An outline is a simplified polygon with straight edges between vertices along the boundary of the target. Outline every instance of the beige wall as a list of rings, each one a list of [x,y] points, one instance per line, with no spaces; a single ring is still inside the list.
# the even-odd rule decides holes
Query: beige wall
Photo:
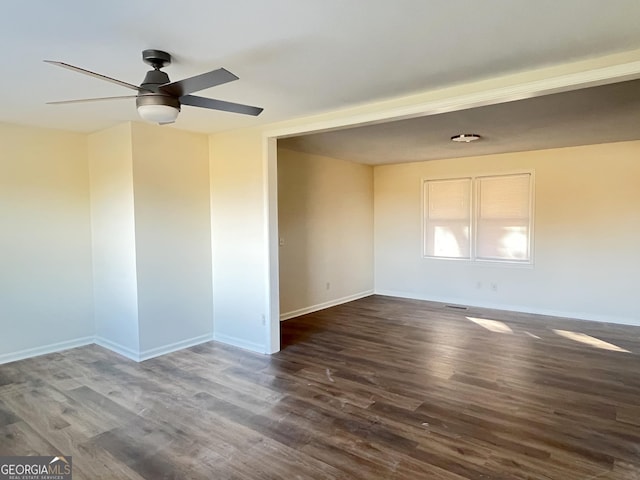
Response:
[[[6,361],[84,343],[90,342],[94,332],[91,263],[91,242],[88,173],[86,155],[86,135],[43,129],[0,124],[0,265],[0,363]]]
[[[265,145],[260,131],[246,130],[210,136],[211,227],[212,231],[214,307],[214,339],[264,353],[268,350],[266,339],[268,327],[266,323],[269,307],[267,298],[268,250],[266,242],[266,223],[267,215],[263,155]]]
[[[147,357],[159,351],[210,340],[213,332],[212,299],[211,224],[209,186],[208,136],[149,124],[132,123],[133,185],[135,209],[135,231],[140,347],[141,356]]]
[[[377,292],[446,302],[502,308],[640,325],[637,304],[638,273],[640,269],[640,142],[620,143],[376,167],[374,171],[375,181],[375,280]],[[535,175],[534,267],[526,267],[421,258],[421,182],[423,178],[506,172],[519,169],[534,169]],[[489,288],[492,283],[497,283],[497,292]]]
[[[332,158],[278,149],[278,219],[280,244],[279,253],[280,302],[281,317],[287,318],[372,293],[373,289],[373,167]]]
[[[144,359],[182,347],[210,340],[213,332],[208,145],[208,136],[139,123],[126,123],[89,136],[89,160],[91,168],[91,184],[96,330],[96,342],[135,359]]]
[[[96,336],[99,343],[133,357],[137,355],[139,348],[137,279],[135,245],[132,140],[130,123],[125,123],[88,136],[88,154],[90,174],[92,243]]]

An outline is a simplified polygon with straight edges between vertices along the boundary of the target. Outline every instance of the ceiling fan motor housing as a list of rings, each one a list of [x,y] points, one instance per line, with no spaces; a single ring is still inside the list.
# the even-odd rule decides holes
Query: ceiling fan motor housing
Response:
[[[181,106],[179,99],[176,97],[159,93],[157,94],[153,94],[139,95],[136,99],[136,107],[139,107],[149,105],[158,105],[169,106],[175,108],[179,111]]]
[[[144,79],[140,87],[146,90],[155,92],[160,85],[166,84],[170,82],[169,76],[165,72],[158,70],[149,70],[146,74]]]

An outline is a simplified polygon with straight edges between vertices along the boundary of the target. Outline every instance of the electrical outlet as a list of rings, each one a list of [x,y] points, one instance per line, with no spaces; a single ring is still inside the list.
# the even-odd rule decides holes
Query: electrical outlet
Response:
[[[491,289],[493,292],[497,292],[498,288],[498,284],[496,282],[492,282],[491,285]]]
[[[280,246],[284,246],[285,244],[285,239],[281,237],[280,239],[279,237],[279,244]]]

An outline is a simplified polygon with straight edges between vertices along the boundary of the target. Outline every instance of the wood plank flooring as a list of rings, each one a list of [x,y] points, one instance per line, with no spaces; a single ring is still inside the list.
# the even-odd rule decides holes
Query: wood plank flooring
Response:
[[[74,479],[422,479],[447,480],[475,479],[640,480],[640,328],[477,309],[457,310],[433,303],[374,296],[282,323],[283,351],[273,356],[260,355],[212,342],[137,364],[95,345],[0,366],[0,455],[73,454]]]

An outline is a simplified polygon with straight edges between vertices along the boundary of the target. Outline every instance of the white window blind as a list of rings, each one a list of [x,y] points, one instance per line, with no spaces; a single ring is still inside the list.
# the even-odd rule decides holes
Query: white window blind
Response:
[[[516,262],[531,262],[531,197],[532,182],[530,173],[440,180],[425,180],[424,185],[424,256],[433,257]]]
[[[427,181],[425,185],[425,240],[424,251],[426,256],[457,258],[470,258],[471,252],[470,234],[471,216],[471,178]]]
[[[530,257],[529,251],[530,225],[530,174],[519,174],[502,176],[480,177],[476,181],[478,204],[476,240],[476,257],[480,259],[520,261],[528,261]]]

